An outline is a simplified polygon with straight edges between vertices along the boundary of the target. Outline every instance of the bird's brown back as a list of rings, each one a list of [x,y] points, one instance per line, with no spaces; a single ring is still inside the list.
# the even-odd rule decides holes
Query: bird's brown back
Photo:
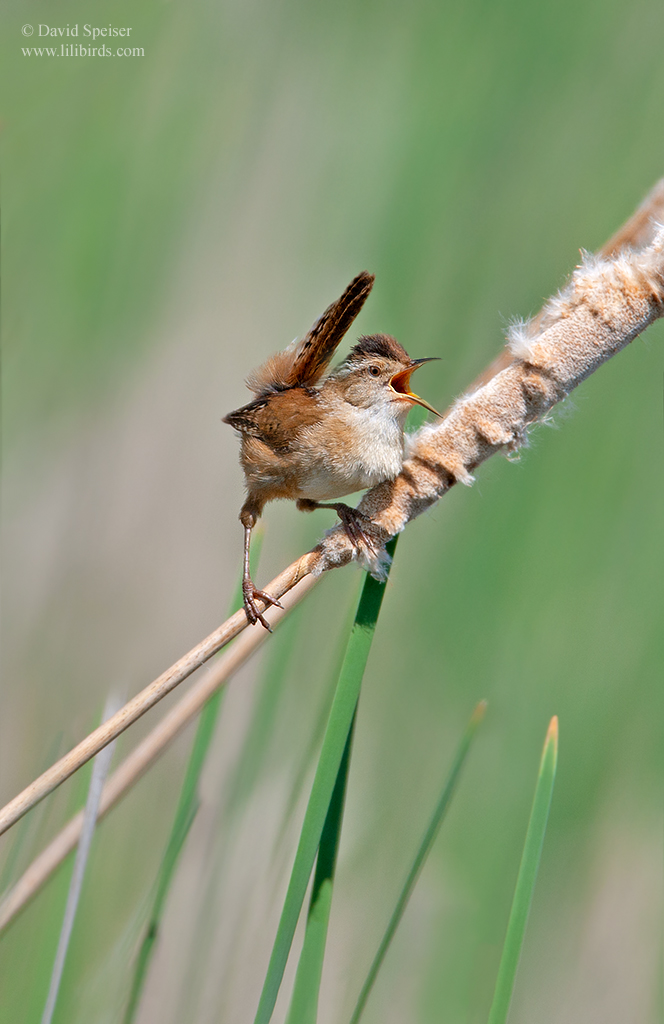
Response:
[[[321,411],[316,392],[303,387],[293,387],[289,389],[268,394],[229,414],[222,420],[242,433],[255,437],[262,441],[276,453],[285,454],[291,450],[296,442],[301,430],[318,422],[321,418]]]

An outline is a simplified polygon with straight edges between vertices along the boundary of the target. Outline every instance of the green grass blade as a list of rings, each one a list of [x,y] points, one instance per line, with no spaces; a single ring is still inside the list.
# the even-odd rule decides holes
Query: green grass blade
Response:
[[[358,701],[361,683],[386,585],[367,576],[362,592],[339,678],[306,811],[290,880],[254,1024],[267,1024],[271,1018],[319,845],[323,828]],[[388,546],[389,553],[393,555],[396,544],[396,537]]]
[[[215,728],[225,689],[218,690],[211,696],[201,711],[170,835],[160,867],[145,935],[138,954],[129,999],[124,1018],[124,1024],[132,1024],[137,1010],[157,937],[165,904],[181,851],[198,809],[198,785]],[[252,573],[255,572],[261,549],[263,533],[257,530],[254,534],[251,554],[252,560]],[[243,603],[241,583],[235,592],[231,605],[232,610]]]
[[[304,940],[297,971],[290,1008],[286,1024],[316,1024],[318,1001],[331,905],[333,882],[341,830],[355,720],[355,715],[348,736],[321,836]]]
[[[183,845],[198,808],[198,799],[193,791],[184,801],[187,777],[182,790],[180,803],[177,810],[174,823],[159,871],[154,899],[146,932],[137,959],[129,1000],[124,1019],[124,1024],[131,1024],[136,1012],[151,959],[154,945],[157,939],[165,902]],[[197,749],[198,732],[192,753]],[[202,716],[199,723],[199,731],[203,723]],[[192,767],[193,755],[188,766]]]
[[[57,948],[50,981],[49,989],[41,1020],[43,1024],[51,1024],[58,999],[64,968],[79,903],[96,826],[102,791],[110,766],[116,743],[113,739],[94,759],[88,793],[84,810],[83,825],[77,849]],[[108,697],[102,718],[102,722],[107,720],[124,702],[115,694]]]
[[[486,702],[482,701],[476,707],[465,732],[446,780],[439,800],[404,884],[389,922],[360,993],[350,1024],[357,1024],[362,1014],[378,973],[404,912],[423,866],[433,845],[454,793],[458,779],[476,731],[484,715],[486,708]]]
[[[357,589],[357,596],[349,600],[349,611],[339,629],[339,641],[325,673],[326,678],[322,690],[326,695],[322,703],[301,758],[296,766],[292,787],[285,806],[283,818],[276,842],[275,848],[280,848],[288,832],[290,823],[300,803],[301,795],[310,774],[310,769],[320,751],[334,694],[339,679],[347,645],[347,639],[353,625],[363,581]]]
[[[506,1024],[529,912],[538,871],[555,779],[558,745],[558,719],[555,715],[551,720],[544,745],[536,788],[511,910],[489,1018],[489,1024]]]

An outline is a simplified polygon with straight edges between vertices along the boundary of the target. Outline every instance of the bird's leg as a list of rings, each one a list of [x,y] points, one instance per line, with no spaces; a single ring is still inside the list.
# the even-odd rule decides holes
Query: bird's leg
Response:
[[[279,608],[283,607],[279,601],[263,591],[257,589],[253,584],[250,573],[250,546],[251,532],[256,521],[256,517],[250,513],[246,513],[243,507],[240,517],[244,527],[244,556],[242,589],[244,608],[250,625],[254,625],[258,620],[270,633],[273,630],[256,604],[256,599],[262,600],[266,608],[271,605]]]
[[[330,508],[336,512],[347,535],[354,547],[358,549],[363,545],[372,555],[377,552],[376,544],[370,536],[365,532],[362,523],[370,523],[369,519],[356,509],[342,502],[334,503],[321,503],[306,499],[301,499],[297,501],[298,510],[309,511],[321,508]]]

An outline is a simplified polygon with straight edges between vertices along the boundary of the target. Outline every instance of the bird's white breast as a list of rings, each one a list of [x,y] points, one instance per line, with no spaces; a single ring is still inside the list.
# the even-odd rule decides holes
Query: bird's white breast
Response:
[[[301,445],[303,452],[308,448],[312,457],[300,481],[301,496],[319,501],[332,499],[373,486],[383,481],[395,478],[401,470],[404,454],[404,440],[402,419],[396,417],[391,409],[382,405],[377,408],[357,407],[345,402],[337,415],[326,417],[322,422],[303,434]]]

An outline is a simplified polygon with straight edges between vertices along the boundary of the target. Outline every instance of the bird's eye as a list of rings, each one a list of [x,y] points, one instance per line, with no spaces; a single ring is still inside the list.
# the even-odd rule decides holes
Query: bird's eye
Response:
[[[371,365],[368,367],[368,371],[372,376],[376,377],[380,375],[380,369],[377,365]]]

